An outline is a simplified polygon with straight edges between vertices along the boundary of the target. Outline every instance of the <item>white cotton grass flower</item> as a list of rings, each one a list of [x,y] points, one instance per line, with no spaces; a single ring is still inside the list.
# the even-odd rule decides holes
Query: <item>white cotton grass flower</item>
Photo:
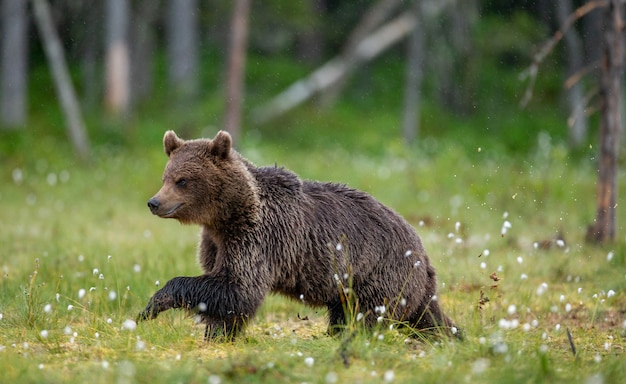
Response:
[[[92,272],[92,276],[93,274],[94,276],[99,274],[99,269],[97,268],[93,268]]]
[[[512,227],[511,223],[507,220],[506,219],[503,223],[501,231],[501,235],[504,236],[507,232],[508,230],[512,228]]]
[[[308,357],[304,359],[304,364],[308,367],[312,367],[314,364],[314,358],[312,357]]]
[[[329,384],[334,384],[338,382],[339,378],[337,373],[333,371],[331,371],[327,373],[325,377],[325,382]]]
[[[615,296],[616,292],[613,290],[609,290],[607,293],[607,297],[610,298],[614,296]]]
[[[110,291],[108,295],[109,300],[112,301],[116,300],[117,296],[117,293],[114,291]]]
[[[482,269],[486,269],[487,265],[485,262],[481,262],[480,264],[480,268]]]
[[[49,335],[49,334],[48,330],[44,330],[46,329],[40,331],[40,336],[45,339],[47,339]]]
[[[364,317],[363,313],[359,312],[356,317],[356,321],[361,321]]]
[[[516,305],[512,304],[508,306],[507,312],[509,315],[513,315],[515,314],[517,310]]]
[[[78,295],[78,299],[80,299],[84,298],[85,294],[86,294],[86,290],[82,288],[80,290],[79,288]]]
[[[208,383],[211,384],[221,384],[222,382],[222,380],[220,376],[215,374],[211,374],[208,379]]]
[[[68,311],[72,311],[74,307],[72,304],[69,304],[67,308]]]
[[[388,383],[392,382],[395,378],[395,374],[394,371],[390,370],[389,370],[385,372],[383,377],[385,382]]]
[[[410,257],[412,255],[412,251],[411,250],[407,250],[404,255],[406,257]]]
[[[45,313],[49,313],[48,314],[52,312],[52,305],[50,304],[45,304],[43,309]]]
[[[137,325],[137,324],[134,320],[130,319],[126,319],[122,324],[121,329],[124,330],[134,331],[136,329]]]
[[[160,286],[160,281],[158,280],[155,281],[155,286],[158,287]]]
[[[133,269],[134,272],[136,273],[140,273],[141,271],[141,266],[138,264],[134,264]]]
[[[540,284],[536,291],[536,294],[540,296],[544,294],[546,292],[548,288],[548,284],[544,282]]]
[[[614,255],[614,251],[610,251],[607,255],[607,261],[609,262],[613,259]]]
[[[455,232],[458,233],[459,233],[461,226],[461,224],[458,220],[455,224]]]

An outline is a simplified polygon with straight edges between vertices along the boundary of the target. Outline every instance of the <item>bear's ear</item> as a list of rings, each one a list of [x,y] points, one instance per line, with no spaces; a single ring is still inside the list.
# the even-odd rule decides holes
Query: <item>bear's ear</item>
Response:
[[[172,152],[183,144],[184,140],[180,139],[173,130],[169,130],[165,133],[163,141],[164,150],[168,158]]]
[[[210,142],[210,146],[209,150],[212,155],[217,157],[221,159],[225,159],[229,156],[232,145],[232,139],[229,133],[223,131],[219,131],[216,135],[214,139]]]

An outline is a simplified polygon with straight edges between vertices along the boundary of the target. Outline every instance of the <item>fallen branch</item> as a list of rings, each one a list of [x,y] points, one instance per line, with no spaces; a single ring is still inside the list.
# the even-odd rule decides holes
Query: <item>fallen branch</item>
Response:
[[[376,31],[361,41],[354,50],[354,54],[349,58],[335,57],[306,77],[294,83],[267,103],[257,108],[252,111],[252,121],[257,124],[263,124],[277,117],[308,100],[317,93],[324,90],[342,78],[357,66],[374,58],[410,33],[416,24],[416,20],[410,12],[405,12]]]
[[[534,56],[531,64],[520,76],[521,80],[529,79],[527,88],[520,103],[521,108],[525,108],[532,98],[534,86],[536,79],[539,67],[544,60],[553,50],[556,45],[565,35],[574,24],[577,21],[595,9],[608,6],[608,0],[594,0],[586,3],[574,11],[565,21],[549,40],[545,42],[541,48]]]

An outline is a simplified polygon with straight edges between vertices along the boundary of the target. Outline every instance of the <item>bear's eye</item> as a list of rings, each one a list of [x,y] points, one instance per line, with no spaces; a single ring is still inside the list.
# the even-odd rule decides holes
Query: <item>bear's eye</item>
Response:
[[[181,179],[177,180],[175,184],[176,184],[177,187],[182,187],[186,186],[187,182],[187,180],[185,179]]]

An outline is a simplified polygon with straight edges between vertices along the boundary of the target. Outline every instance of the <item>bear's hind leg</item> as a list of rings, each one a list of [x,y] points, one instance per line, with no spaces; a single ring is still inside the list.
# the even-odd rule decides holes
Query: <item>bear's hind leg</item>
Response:
[[[243,329],[244,325],[243,319],[237,318],[222,320],[206,317],[202,320],[206,323],[204,338],[205,341],[232,341],[238,336]]]
[[[339,302],[328,304],[329,323],[328,332],[332,336],[339,334],[345,329],[346,322],[344,310],[343,305]]]

